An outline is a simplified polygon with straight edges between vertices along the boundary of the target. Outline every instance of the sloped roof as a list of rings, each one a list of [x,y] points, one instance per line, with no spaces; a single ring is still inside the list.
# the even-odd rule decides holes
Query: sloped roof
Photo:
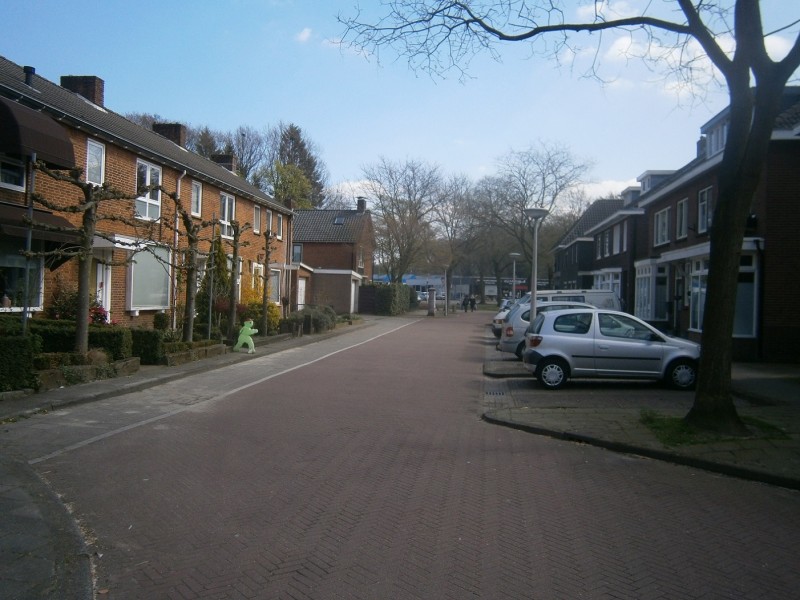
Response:
[[[593,202],[566,233],[556,244],[553,248],[565,247],[569,245],[586,234],[586,232],[610,217],[615,213],[623,208],[624,202],[622,198],[612,198],[610,199],[599,199]]]
[[[0,95],[33,109],[42,111],[62,123],[86,131],[88,134],[130,150],[143,158],[181,171],[186,170],[188,175],[216,186],[224,190],[256,201],[286,214],[292,212],[258,188],[220,165],[180,146],[168,139],[127,119],[104,106],[94,104],[83,97],[40,76],[33,74],[30,86],[25,83],[25,74],[22,67],[0,56]]]
[[[296,210],[293,222],[293,240],[298,243],[306,242],[329,243],[354,243],[361,239],[364,229],[371,221],[371,216],[369,212],[361,212],[357,210],[318,209],[316,210]]]

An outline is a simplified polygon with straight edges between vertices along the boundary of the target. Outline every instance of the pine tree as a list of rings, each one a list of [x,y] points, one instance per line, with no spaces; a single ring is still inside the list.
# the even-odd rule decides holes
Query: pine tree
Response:
[[[301,129],[293,123],[283,128],[281,133],[278,160],[283,166],[293,165],[301,170],[311,186],[310,202],[312,207],[321,207],[325,201],[324,170],[308,143],[303,138]]]

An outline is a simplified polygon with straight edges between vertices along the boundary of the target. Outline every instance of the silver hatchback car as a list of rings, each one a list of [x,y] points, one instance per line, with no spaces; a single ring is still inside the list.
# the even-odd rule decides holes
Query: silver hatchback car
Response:
[[[513,353],[521,360],[525,345],[525,334],[529,327],[530,315],[530,303],[523,303],[514,305],[503,320],[500,338],[496,346],[497,351]],[[554,310],[561,310],[571,308],[595,308],[594,306],[583,302],[554,301],[550,302],[537,302],[537,313]]]
[[[558,389],[564,386],[569,378],[627,378],[660,380],[677,389],[687,390],[693,388],[696,382],[700,346],[694,342],[665,335],[643,321],[627,313],[597,309],[571,309],[538,313],[526,336],[526,347],[523,353],[524,366],[535,375],[540,385],[548,389]]]

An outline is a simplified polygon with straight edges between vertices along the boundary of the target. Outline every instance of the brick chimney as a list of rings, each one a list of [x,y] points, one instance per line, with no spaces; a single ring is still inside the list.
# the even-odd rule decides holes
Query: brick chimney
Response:
[[[82,96],[93,103],[99,106],[104,106],[104,82],[101,78],[94,76],[62,76],[60,82],[61,86],[69,90]]]
[[[360,213],[365,213],[366,211],[366,198],[362,196],[358,196],[360,197],[357,197],[357,212]]]
[[[180,147],[185,148],[187,135],[186,127],[180,123],[154,123],[152,127],[153,131],[172,141]]]
[[[228,170],[238,175],[238,164],[235,155],[231,154],[215,154],[211,156],[211,160],[227,169]]]

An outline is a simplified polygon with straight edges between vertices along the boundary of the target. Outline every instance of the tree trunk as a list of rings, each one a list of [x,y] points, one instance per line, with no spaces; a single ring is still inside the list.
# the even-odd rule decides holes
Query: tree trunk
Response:
[[[694,427],[736,435],[744,435],[749,432],[738,416],[731,393],[732,337],[733,333],[740,258],[747,218],[750,213],[753,200],[759,186],[767,159],[771,137],[781,97],[782,86],[777,90],[762,82],[754,98],[748,86],[731,86],[730,123],[728,136],[718,177],[718,196],[711,226],[709,269],[703,323],[702,344],[697,387],[693,405],[684,421]]]

